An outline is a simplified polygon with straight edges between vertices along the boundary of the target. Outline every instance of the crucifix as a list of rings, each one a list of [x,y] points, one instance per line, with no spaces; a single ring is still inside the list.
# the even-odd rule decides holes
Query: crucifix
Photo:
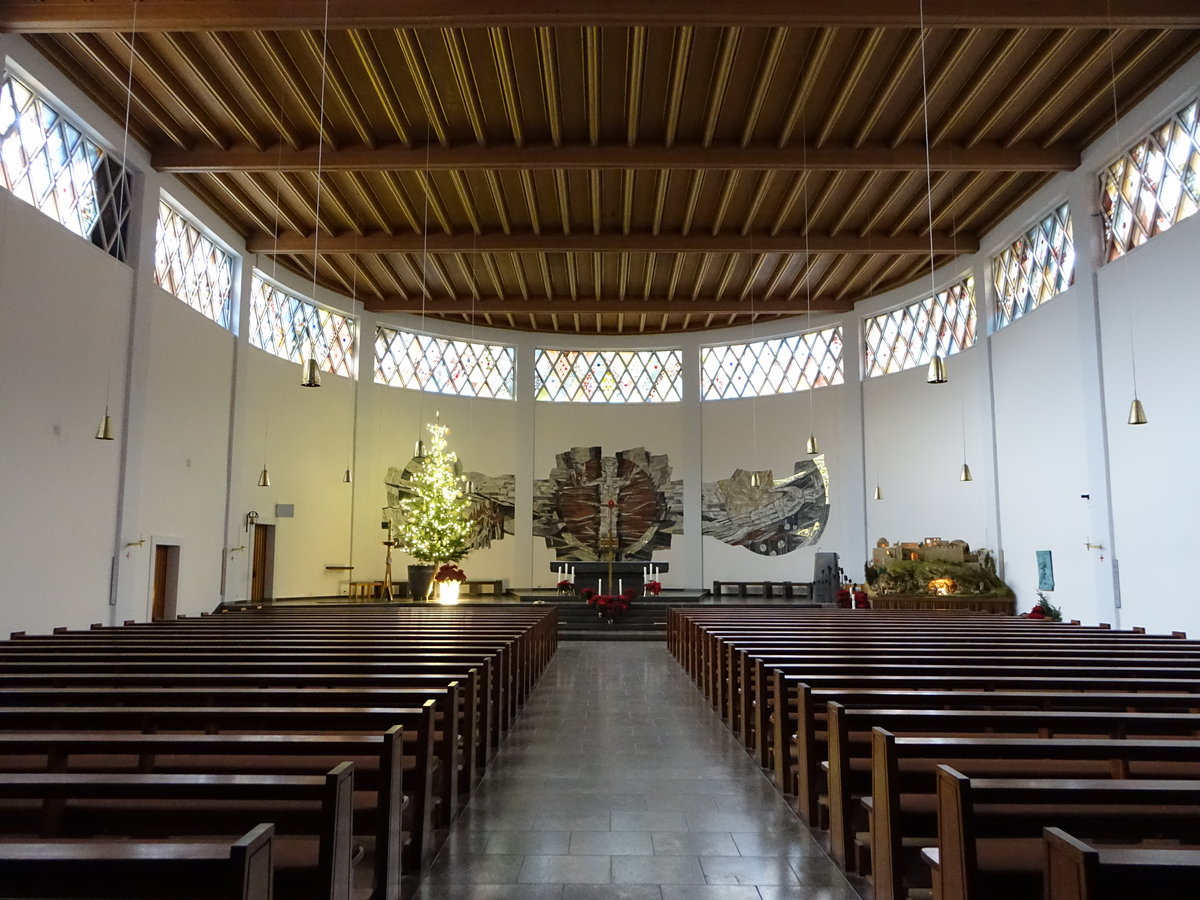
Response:
[[[613,579],[613,565],[619,546],[619,540],[616,533],[616,528],[618,511],[615,499],[610,497],[600,509],[600,534],[598,538],[598,549],[601,557],[608,562],[608,578],[609,589],[612,593],[615,585]]]
[[[392,577],[392,548],[398,545],[399,541],[390,538],[381,543],[386,547],[385,568],[385,572],[381,592],[381,599],[390,602],[394,601]]]

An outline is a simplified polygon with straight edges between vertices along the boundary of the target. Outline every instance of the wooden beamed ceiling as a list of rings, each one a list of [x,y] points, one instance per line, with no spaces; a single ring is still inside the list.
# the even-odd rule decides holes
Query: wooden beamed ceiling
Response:
[[[399,310],[508,328],[610,334],[699,330],[765,319],[851,309],[855,302],[918,278],[979,247],[979,238],[1054,174],[1078,167],[1082,149],[1200,48],[1200,5],[1193,0],[1045,0],[999,5],[981,0],[911,0],[628,3],[333,0],[123,0],[21,0],[0,3],[0,29],[20,32],[119,122],[129,105],[131,135],[150,148],[154,168],[173,173],[243,235],[265,268],[279,264],[378,310]]]

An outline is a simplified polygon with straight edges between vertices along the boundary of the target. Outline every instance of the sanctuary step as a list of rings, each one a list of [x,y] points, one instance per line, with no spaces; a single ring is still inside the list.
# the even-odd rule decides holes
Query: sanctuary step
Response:
[[[669,607],[717,604],[724,606],[745,606],[751,603],[726,595],[723,599],[713,598],[706,590],[664,590],[658,598],[639,597],[634,599],[626,612],[611,623],[582,599],[560,595],[553,590],[533,590],[515,591],[523,603],[537,603],[556,606],[558,617],[559,640],[566,641],[613,640],[620,641],[665,641],[667,614]],[[771,606],[803,606],[812,605],[779,599],[764,605]],[[752,598],[754,606],[764,606],[762,598]]]

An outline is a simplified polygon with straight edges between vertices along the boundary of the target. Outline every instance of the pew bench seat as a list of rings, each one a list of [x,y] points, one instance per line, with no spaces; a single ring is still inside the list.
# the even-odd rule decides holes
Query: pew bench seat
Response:
[[[296,896],[335,900],[350,900],[355,856],[353,841],[353,763],[340,763],[324,776],[287,776],[39,773],[7,773],[0,775],[0,830],[5,840],[39,838],[175,838],[185,836],[215,837],[239,833],[250,822],[272,821],[278,834],[291,833],[292,840],[276,839],[272,850],[277,885],[286,881]]]
[[[0,842],[0,878],[5,898],[50,897],[84,900],[249,900],[271,900],[273,893],[273,824],[259,824],[231,844],[217,841],[191,841],[187,842],[90,840],[78,841],[22,841]]]
[[[1043,876],[1047,895],[1055,900],[1112,900],[1134,896],[1186,896],[1194,892],[1200,881],[1200,849],[1161,847],[1110,847],[1094,846],[1078,839],[1058,828],[1050,827],[1043,831]]]

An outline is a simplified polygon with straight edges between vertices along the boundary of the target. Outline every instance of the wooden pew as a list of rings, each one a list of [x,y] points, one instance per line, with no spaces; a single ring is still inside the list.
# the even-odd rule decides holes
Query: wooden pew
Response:
[[[850,777],[853,757],[860,761],[861,784],[869,784],[870,762],[873,754],[872,728],[881,728],[894,733],[929,736],[948,736],[993,735],[1015,737],[1092,736],[1114,738],[1130,736],[1187,738],[1200,735],[1200,714],[1117,713],[1052,710],[938,710],[920,709],[898,710],[848,709],[836,703],[829,703],[828,768],[829,774],[828,790],[832,854],[844,866],[848,864],[853,832],[851,818],[854,779]],[[858,797],[867,793],[860,788]]]
[[[47,647],[32,653],[0,651],[0,674],[12,672],[120,672],[207,672],[218,666],[227,672],[338,673],[351,669],[364,675],[437,673],[466,681],[466,697],[471,698],[471,671],[480,673],[475,716],[478,734],[475,768],[481,772],[491,754],[497,749],[508,724],[503,713],[513,689],[494,673],[501,671],[490,653],[437,653],[374,651],[322,652],[318,649],[293,652],[266,648],[242,652],[230,651],[224,643],[184,643],[181,647],[159,648],[149,645],[139,648],[113,648],[100,650]]]
[[[1095,847],[1070,835],[1061,829],[1050,827],[1043,830],[1044,859],[1043,878],[1046,897],[1052,900],[1124,900],[1133,896],[1157,898],[1188,896],[1200,883],[1200,850],[1173,848]]]
[[[770,720],[762,726],[771,729],[769,764],[773,765],[777,784],[784,793],[798,794],[797,775],[791,768],[803,757],[806,761],[806,772],[812,784],[818,762],[827,757],[823,755],[827,704],[836,701],[847,707],[875,708],[1050,709],[1089,711],[1200,712],[1200,697],[1184,693],[1054,690],[1046,683],[1041,689],[996,691],[958,690],[906,690],[895,687],[853,687],[812,689],[805,683],[777,671],[772,675],[777,687],[772,690]],[[774,706],[777,697],[787,697],[787,705],[781,710]]]
[[[142,774],[0,773],[0,832],[18,835],[28,833],[31,814],[36,822],[39,814],[44,837],[81,836],[74,832],[87,830],[133,837],[241,832],[248,818],[266,815],[274,821],[276,832],[316,837],[318,846],[316,858],[306,860],[304,882],[312,887],[312,895],[337,900],[350,900],[352,887],[353,764],[346,762],[322,776],[189,775]],[[298,804],[311,808],[313,813],[288,808]],[[191,803],[205,802],[202,816]],[[278,886],[282,876],[277,867],[275,881]]]
[[[919,870],[916,858],[921,848],[937,845],[935,813],[938,765],[946,764],[975,776],[1003,777],[1028,775],[1036,767],[1039,777],[1136,778],[1200,778],[1200,740],[1124,738],[1120,739],[1014,738],[992,735],[977,737],[899,737],[877,726],[872,733],[871,784],[869,796],[863,801],[869,810],[869,844],[871,876],[876,900],[892,900],[905,897],[904,873]]]
[[[440,689],[359,687],[317,688],[236,687],[217,684],[182,687],[166,686],[44,687],[40,686],[0,687],[0,708],[65,706],[74,708],[93,705],[136,707],[266,707],[299,709],[308,708],[407,707],[422,708],[428,703],[434,706],[433,736],[435,757],[439,763],[434,784],[437,799],[435,823],[445,828],[458,812],[460,724],[454,713],[459,707],[457,682],[450,682]],[[414,746],[427,739],[415,726],[405,737]],[[0,728],[6,727],[0,718]]]
[[[140,734],[117,732],[58,732],[46,733],[0,732],[0,772],[45,772],[211,774],[322,774],[342,760],[355,762],[355,793],[373,795],[372,805],[356,801],[356,829],[373,837],[376,897],[399,898],[403,823],[403,747],[401,726],[395,726],[380,734]]]
[[[463,680],[457,701],[459,743],[461,747],[459,795],[466,796],[479,780],[480,751],[479,669],[450,665],[446,667],[447,675],[434,674],[425,663],[419,672],[407,673],[403,665],[390,663],[368,664],[358,670],[321,664],[306,665],[261,663],[253,665],[199,662],[173,663],[169,660],[121,664],[118,672],[113,665],[95,662],[83,663],[56,658],[42,663],[0,661],[0,683],[9,688],[26,686],[64,688],[139,687],[172,688],[220,687],[247,690],[290,688],[346,689],[352,686],[378,690],[389,688],[445,690],[449,694],[457,679]],[[452,759],[444,746],[444,766],[452,767]],[[397,705],[394,697],[383,705]]]
[[[0,732],[139,732],[150,734],[161,732],[181,732],[209,734],[245,733],[280,736],[284,743],[293,734],[365,732],[370,735],[381,735],[398,724],[406,734],[421,735],[419,741],[407,744],[413,759],[404,765],[403,792],[409,799],[409,816],[412,826],[407,855],[409,864],[420,865],[430,860],[436,847],[433,822],[433,718],[435,705],[431,700],[420,708],[386,708],[160,707],[91,706],[79,707],[0,707]]]
[[[935,900],[983,900],[1042,894],[1042,829],[1051,825],[1112,843],[1128,843],[1165,838],[1197,844],[1200,840],[1200,780],[1005,779],[972,779],[949,766],[938,766],[938,846],[921,852],[931,869]]]
[[[259,824],[231,844],[210,841],[168,842],[93,840],[0,842],[0,880],[5,898],[88,898],[94,900],[273,900],[273,824]]]

